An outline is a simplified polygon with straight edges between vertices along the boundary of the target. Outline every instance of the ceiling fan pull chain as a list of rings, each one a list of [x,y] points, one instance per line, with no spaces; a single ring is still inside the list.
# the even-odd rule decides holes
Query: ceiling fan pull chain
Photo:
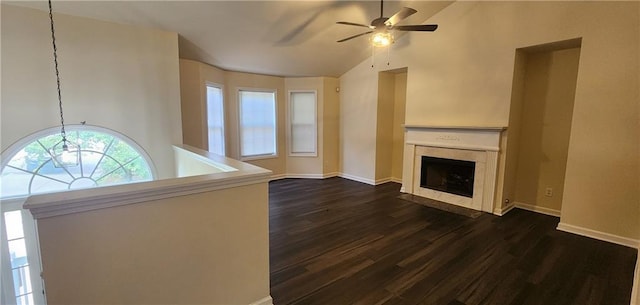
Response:
[[[375,60],[375,48],[372,44],[371,48],[372,50],[371,63],[371,67],[374,68]]]
[[[387,64],[389,67],[390,63],[390,52],[391,46],[390,44],[387,48]]]

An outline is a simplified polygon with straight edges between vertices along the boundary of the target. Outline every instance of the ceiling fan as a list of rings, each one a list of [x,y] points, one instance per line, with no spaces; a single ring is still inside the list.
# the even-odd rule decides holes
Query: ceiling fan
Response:
[[[391,44],[393,41],[393,36],[390,31],[392,30],[401,31],[435,31],[439,25],[434,24],[418,25],[398,25],[396,24],[417,12],[415,9],[404,7],[399,11],[390,17],[383,17],[383,0],[380,0],[380,17],[372,20],[370,25],[341,21],[336,23],[339,24],[369,28],[371,30],[336,41],[338,42],[342,42],[372,33],[375,34],[371,37],[371,41],[374,46],[385,46]]]

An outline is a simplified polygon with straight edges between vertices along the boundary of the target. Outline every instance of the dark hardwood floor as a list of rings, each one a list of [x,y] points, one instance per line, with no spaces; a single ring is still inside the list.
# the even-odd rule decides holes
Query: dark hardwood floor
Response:
[[[400,185],[395,183],[372,186],[339,178],[321,180],[287,179],[270,182],[270,239],[271,293],[275,305],[295,304],[409,304],[466,305],[478,304],[515,305],[539,304],[552,305],[629,304],[637,250],[575,235],[556,230],[558,218],[516,209],[501,217],[485,213],[474,219],[398,199]]]

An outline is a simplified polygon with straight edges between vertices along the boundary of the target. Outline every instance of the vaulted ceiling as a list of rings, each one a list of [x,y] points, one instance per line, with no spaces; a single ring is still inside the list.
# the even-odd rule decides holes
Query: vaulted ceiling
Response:
[[[368,29],[335,24],[338,20],[366,24],[380,15],[380,1],[61,1],[53,0],[54,12],[125,24],[155,28],[179,33],[179,57],[196,60],[229,70],[283,76],[339,76],[371,55],[371,48],[366,35],[340,44],[337,40],[363,32]],[[384,1],[384,16],[390,17],[404,5],[419,11],[400,24],[421,24],[453,2],[451,1]],[[2,1],[10,4],[48,10],[47,1]],[[430,32],[416,33],[422,39],[429,39]]]

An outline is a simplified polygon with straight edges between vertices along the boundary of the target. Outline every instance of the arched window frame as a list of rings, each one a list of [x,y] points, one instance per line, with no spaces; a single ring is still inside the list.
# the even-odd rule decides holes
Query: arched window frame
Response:
[[[93,125],[84,125],[75,124],[71,125],[66,125],[65,127],[67,134],[78,131],[92,131],[102,133],[113,137],[124,142],[136,151],[144,160],[148,165],[151,175],[151,180],[156,180],[158,176],[156,168],[148,153],[138,144],[130,138],[116,131],[106,128]],[[0,172],[3,171],[16,154],[30,144],[36,141],[52,135],[58,134],[60,131],[60,127],[53,127],[35,132],[17,141],[1,153]],[[28,194],[13,196],[8,198],[13,198],[31,195],[30,190]],[[0,197],[3,195],[0,192]]]

